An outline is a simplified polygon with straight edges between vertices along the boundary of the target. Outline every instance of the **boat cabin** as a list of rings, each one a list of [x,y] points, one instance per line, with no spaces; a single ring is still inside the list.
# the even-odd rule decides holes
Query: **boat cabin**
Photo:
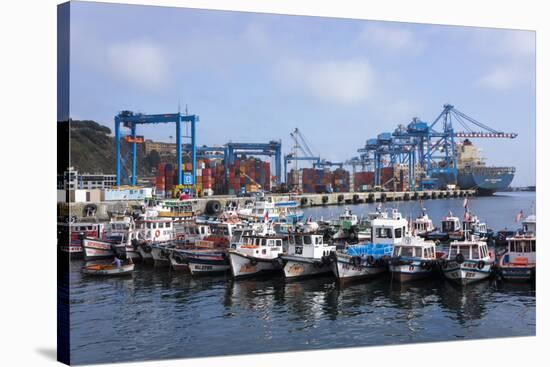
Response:
[[[171,240],[174,238],[174,230],[173,223],[171,219],[160,219],[146,219],[140,220],[136,222],[136,228],[139,233],[139,237],[148,241],[157,242],[163,242]]]
[[[468,219],[463,221],[462,225],[462,229],[464,232],[469,231],[473,233],[480,234],[487,234],[487,227],[486,223],[484,223],[480,222],[477,216],[473,215],[468,218]]]
[[[251,228],[238,228],[233,231],[232,235],[230,240],[231,248],[236,248],[239,243],[241,243],[243,236],[251,236],[254,234],[254,230]]]
[[[536,234],[536,219],[535,215],[530,215],[523,221],[522,226],[522,231],[525,233],[530,233],[534,235]]]
[[[457,232],[461,230],[461,226],[459,218],[452,215],[452,213],[448,213],[450,214],[442,220],[442,226],[441,228],[442,232],[448,233]]]
[[[508,238],[508,246],[507,251],[504,256],[505,256],[504,263],[509,263],[521,265],[536,264],[536,239],[534,235],[529,233],[530,234],[519,234],[512,237]]]
[[[391,216],[388,216],[387,212],[383,213],[372,221],[372,242],[375,244],[389,244],[394,245],[401,242],[405,236],[408,223],[395,208],[391,212]]]
[[[339,223],[342,227],[346,227],[348,228],[352,226],[356,226],[359,222],[357,215],[353,214],[349,208],[346,208],[344,213],[339,216]]]
[[[331,252],[336,250],[336,246],[323,242],[323,235],[318,234],[300,233],[293,233],[288,236],[288,254],[291,255],[300,256],[308,258],[314,258],[318,259],[324,256],[328,256]]]
[[[277,258],[279,254],[283,252],[283,237],[279,236],[252,235],[248,236],[242,236],[241,241],[237,246],[237,250],[251,256],[263,258]]]
[[[477,241],[473,235],[474,238],[468,241],[454,241],[450,243],[449,248],[449,252],[447,258],[453,261],[458,254],[462,254],[465,260],[485,260],[490,259],[490,256],[487,244],[483,241]]]
[[[187,222],[182,225],[175,224],[176,237],[184,240],[193,242],[194,241],[203,239],[209,235],[210,235],[210,227],[205,224],[199,224]]]
[[[430,232],[435,230],[435,228],[432,221],[425,212],[423,214],[415,219],[413,223],[413,229],[416,234],[422,234]]]
[[[396,257],[417,258],[423,259],[430,260],[436,259],[436,247],[434,241],[425,241],[421,238],[417,237],[406,236],[401,243],[394,246],[392,256]]]
[[[70,223],[70,232],[71,240],[78,240],[82,233],[86,237],[91,237],[100,238],[105,229],[104,224],[105,223],[91,222],[87,223],[83,222],[79,223]]]

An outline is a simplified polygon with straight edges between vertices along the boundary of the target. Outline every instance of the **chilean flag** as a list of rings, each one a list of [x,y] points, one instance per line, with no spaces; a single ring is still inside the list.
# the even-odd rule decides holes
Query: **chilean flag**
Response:
[[[524,215],[523,210],[519,210],[521,211],[516,215],[515,222],[517,223],[521,221],[523,219]]]
[[[264,221],[266,224],[269,220],[269,215],[267,211],[266,211],[264,215]]]
[[[464,200],[463,205],[464,208],[467,208],[468,206],[468,199],[467,196]]]

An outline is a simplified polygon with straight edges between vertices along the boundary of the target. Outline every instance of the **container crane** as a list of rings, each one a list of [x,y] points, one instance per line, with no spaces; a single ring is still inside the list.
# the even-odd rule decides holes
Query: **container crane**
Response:
[[[301,133],[298,128],[295,128],[293,132],[290,133],[290,135],[294,141],[293,149],[293,153],[288,154],[284,156],[284,168],[285,182],[287,175],[287,164],[293,161],[295,162],[295,170],[297,168],[298,161],[312,161],[315,168],[315,164],[320,164],[321,160],[319,156],[315,156],[312,151],[303,135]],[[302,156],[299,156],[298,151],[302,152]]]

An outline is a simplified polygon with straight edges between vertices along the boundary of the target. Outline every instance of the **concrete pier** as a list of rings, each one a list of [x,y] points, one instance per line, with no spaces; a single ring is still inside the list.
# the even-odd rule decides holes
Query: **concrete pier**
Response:
[[[367,203],[401,201],[414,200],[425,200],[451,198],[470,196],[476,195],[476,190],[433,190],[429,191],[382,192],[357,192],[322,194],[303,194],[299,195],[277,194],[271,194],[277,201],[288,200],[295,200],[303,207],[333,205],[343,205]],[[99,220],[109,220],[109,212],[121,212],[125,210],[131,211],[133,206],[139,206],[143,203],[139,201],[105,201],[107,202],[89,203],[58,203],[58,216],[74,216],[82,218],[86,215],[87,207],[91,204],[97,208],[95,215]],[[239,197],[227,195],[200,198],[191,200],[195,213],[199,215],[204,213],[208,202],[213,201],[218,201],[221,208],[226,207],[229,203],[243,205],[254,201],[256,199],[249,197]]]

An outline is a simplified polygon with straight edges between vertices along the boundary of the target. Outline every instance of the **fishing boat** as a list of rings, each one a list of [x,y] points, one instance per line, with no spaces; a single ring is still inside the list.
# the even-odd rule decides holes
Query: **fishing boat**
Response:
[[[181,240],[187,243],[193,243],[198,240],[202,240],[211,234],[210,226],[206,224],[201,224],[190,222],[185,222],[182,224],[174,224],[175,236],[177,240]]]
[[[284,274],[286,278],[293,278],[309,276],[332,272],[331,266],[330,253],[336,250],[335,246],[324,242],[323,235],[305,232],[306,233],[297,233],[289,234],[288,239],[288,253],[279,256],[283,260],[284,266]]]
[[[459,217],[454,216],[452,212],[448,212],[450,213],[442,219],[441,226],[441,230],[437,230],[427,233],[424,237],[429,240],[432,240],[442,242],[448,241],[450,233],[455,233],[461,231],[461,225]]]
[[[82,238],[87,237],[93,237],[98,238],[103,235],[105,228],[105,224],[100,222],[73,222],[68,224],[58,224],[58,227],[64,227],[68,226],[69,234],[69,243],[59,244],[59,250],[70,255],[70,258],[76,259],[84,257],[84,254],[82,244]]]
[[[411,235],[407,235],[402,242],[394,246],[392,257],[389,262],[389,270],[393,279],[403,282],[425,278],[433,274],[437,267],[437,256],[435,243],[432,241],[427,241],[420,237]],[[441,252],[439,256],[443,255]]]
[[[253,222],[274,221],[283,218],[292,223],[296,223],[303,219],[304,213],[299,209],[299,205],[295,200],[279,201],[273,201],[271,197],[266,200],[260,200],[256,201],[253,208],[249,212],[239,211],[239,217],[245,220]]]
[[[380,212],[378,216],[372,220],[372,242],[367,242],[349,246],[342,251],[337,251],[332,253],[332,268],[333,272],[340,282],[344,282],[348,281],[372,277],[387,271],[387,266],[386,261],[391,257],[394,245],[401,243],[405,235],[408,223],[396,209],[392,209],[391,216],[386,212]]]
[[[487,227],[486,223],[480,221],[477,215],[470,213],[467,208],[462,222],[462,226],[461,230],[449,232],[449,240],[464,240],[466,232],[469,232],[479,237],[480,240],[488,240],[491,234]]]
[[[486,242],[481,240],[475,235],[467,232],[465,240],[461,241],[452,241],[449,246],[449,251],[441,260],[441,268],[443,273],[446,278],[461,285],[465,285],[488,278],[492,273],[492,269],[495,262],[494,254],[489,250]]]
[[[110,264],[108,265],[97,264],[85,266],[81,269],[82,273],[87,275],[102,276],[114,276],[127,275],[131,274],[134,270],[134,264],[132,263],[130,264],[125,264],[118,267],[115,265]]]
[[[232,275],[235,278],[239,278],[268,272],[279,271],[282,267],[279,255],[283,253],[283,237],[272,235],[252,235],[250,236],[243,236],[241,243],[238,244],[235,249],[229,249],[228,252]]]
[[[425,209],[423,209],[421,214],[412,222],[412,229],[414,233],[419,236],[424,237],[435,230],[435,228],[432,221],[429,217]]]
[[[536,219],[535,215],[530,215],[524,220],[522,230],[514,235],[507,238],[507,250],[500,256],[497,267],[500,277],[505,280],[512,281],[529,281],[535,279],[536,265]]]
[[[344,212],[335,220],[331,222],[331,226],[333,230],[334,234],[332,235],[332,239],[337,240],[351,239],[353,236],[355,228],[359,222],[357,215],[353,214],[349,208],[346,208]]]
[[[136,221],[137,241],[138,239],[137,249],[141,257],[145,260],[155,260],[153,253],[153,245],[160,244],[160,243],[165,244],[175,239],[174,223],[172,219],[163,217],[150,217],[146,218],[143,218]],[[161,254],[160,253],[162,246],[156,246],[158,250],[155,250],[158,262],[165,264],[169,264],[169,259]]]
[[[110,221],[106,226],[106,229],[101,236],[93,237],[83,236],[82,241],[82,245],[84,253],[84,258],[86,261],[100,259],[111,258],[117,255],[127,258],[140,258],[133,245],[133,241],[136,237],[135,224],[132,217],[124,214],[112,214]]]

